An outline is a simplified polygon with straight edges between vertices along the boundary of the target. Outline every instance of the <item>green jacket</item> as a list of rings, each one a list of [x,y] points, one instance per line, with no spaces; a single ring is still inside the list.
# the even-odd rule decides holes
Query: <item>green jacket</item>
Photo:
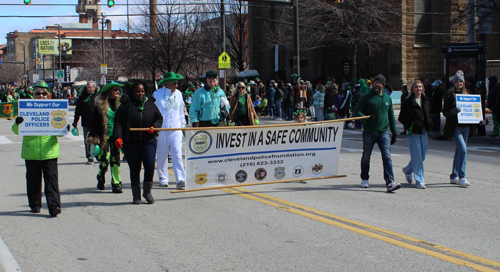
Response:
[[[60,156],[60,149],[58,141],[56,136],[23,136],[21,158],[27,160],[47,160],[57,158]],[[12,127],[12,131],[17,135],[19,134],[19,130],[18,126],[15,122]]]
[[[360,85],[360,90],[358,91],[362,94],[360,95],[366,95],[364,94],[368,93],[368,86],[366,84],[364,79],[361,79],[358,81]]]
[[[362,96],[353,114],[354,117],[366,116],[374,114],[377,116],[374,121],[368,124],[367,119],[360,120],[362,121],[364,131],[372,133],[380,133],[390,129],[393,135],[397,135],[396,121],[392,103],[392,99],[388,95],[384,93],[381,95],[377,94],[375,90],[370,90],[367,94]]]

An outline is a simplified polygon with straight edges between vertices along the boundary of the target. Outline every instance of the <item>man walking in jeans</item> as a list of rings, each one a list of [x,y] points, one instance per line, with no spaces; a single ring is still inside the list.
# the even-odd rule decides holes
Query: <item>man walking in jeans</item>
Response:
[[[388,192],[395,191],[401,187],[400,183],[394,182],[393,169],[391,155],[391,145],[396,142],[397,133],[396,122],[391,98],[383,92],[386,81],[385,77],[381,73],[375,77],[373,84],[373,89],[369,91],[366,95],[362,96],[354,112],[354,117],[365,116],[371,116],[367,119],[362,119],[363,131],[363,153],[361,161],[361,180],[362,178],[361,188],[369,188],[369,178],[370,158],[374,145],[377,144],[382,155],[384,175]],[[389,138],[389,128],[393,136]]]

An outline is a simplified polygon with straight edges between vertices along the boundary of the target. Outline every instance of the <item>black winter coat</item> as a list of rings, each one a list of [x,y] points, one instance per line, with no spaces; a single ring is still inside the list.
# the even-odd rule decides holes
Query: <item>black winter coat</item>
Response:
[[[455,89],[451,89],[446,92],[444,99],[443,114],[446,118],[446,121],[444,129],[444,136],[448,138],[452,137],[456,127],[459,126],[465,127],[470,125],[463,124],[459,124],[458,122],[458,118],[457,114],[452,114],[450,111],[456,107],[456,93]],[[474,136],[473,134],[469,133],[469,137]],[[469,94],[468,92],[467,90],[467,94]]]
[[[324,102],[324,108],[330,108],[333,104],[333,89],[331,87],[327,87],[325,91]]]
[[[99,93],[95,90],[92,94],[88,94],[86,87],[76,102],[75,112],[74,117],[74,123],[78,122],[81,116],[82,121],[81,124],[82,127],[88,127],[88,128],[92,127],[92,123],[93,115],[95,107],[95,99]]]
[[[152,126],[156,128],[161,128],[163,122],[163,118],[159,110],[153,100],[148,99],[144,104],[144,108],[141,112],[139,103],[133,103],[134,108],[133,113],[132,122],[129,124],[131,128],[148,128]],[[146,142],[154,138],[159,134],[155,133],[151,134],[146,131],[128,131],[128,138],[124,130],[124,124],[126,121],[126,105],[129,103],[127,95],[123,95],[120,99],[121,104],[116,113],[114,127],[113,135],[115,139],[122,138],[124,142],[131,141]]]
[[[412,133],[418,134],[422,134],[424,129],[428,131],[431,131],[433,124],[433,119],[431,113],[431,105],[430,101],[428,97],[424,95],[421,96],[421,106],[418,105],[416,101],[415,96],[411,95],[413,96],[408,97],[401,106],[401,109],[398,121],[403,124],[405,130],[409,130],[413,123]]]
[[[436,87],[433,91],[432,93],[431,102],[431,108],[433,113],[439,113],[442,111],[443,103],[443,93],[440,87]]]

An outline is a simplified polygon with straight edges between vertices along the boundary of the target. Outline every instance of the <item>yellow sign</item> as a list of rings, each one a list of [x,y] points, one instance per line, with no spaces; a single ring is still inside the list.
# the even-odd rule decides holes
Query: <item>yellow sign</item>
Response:
[[[59,55],[59,39],[39,39],[38,42],[38,53],[40,54],[51,55]],[[70,39],[61,39],[60,42],[61,51],[62,55],[72,55],[72,40]]]
[[[218,59],[219,69],[230,69],[230,63],[231,63],[229,55],[225,52],[223,52],[219,57]]]

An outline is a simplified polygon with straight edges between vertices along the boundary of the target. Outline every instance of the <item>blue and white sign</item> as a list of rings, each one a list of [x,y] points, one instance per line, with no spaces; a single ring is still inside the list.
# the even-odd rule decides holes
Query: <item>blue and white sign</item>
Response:
[[[68,117],[68,101],[63,99],[58,100],[44,99],[27,99],[19,101],[19,112],[18,116],[23,117],[24,119],[23,123],[19,124],[19,135],[28,136],[55,135],[67,135]]]
[[[456,94],[456,107],[460,108],[461,112],[458,113],[458,123],[463,124],[477,124],[484,119],[483,118],[481,103],[481,99],[480,95],[462,95]]]

